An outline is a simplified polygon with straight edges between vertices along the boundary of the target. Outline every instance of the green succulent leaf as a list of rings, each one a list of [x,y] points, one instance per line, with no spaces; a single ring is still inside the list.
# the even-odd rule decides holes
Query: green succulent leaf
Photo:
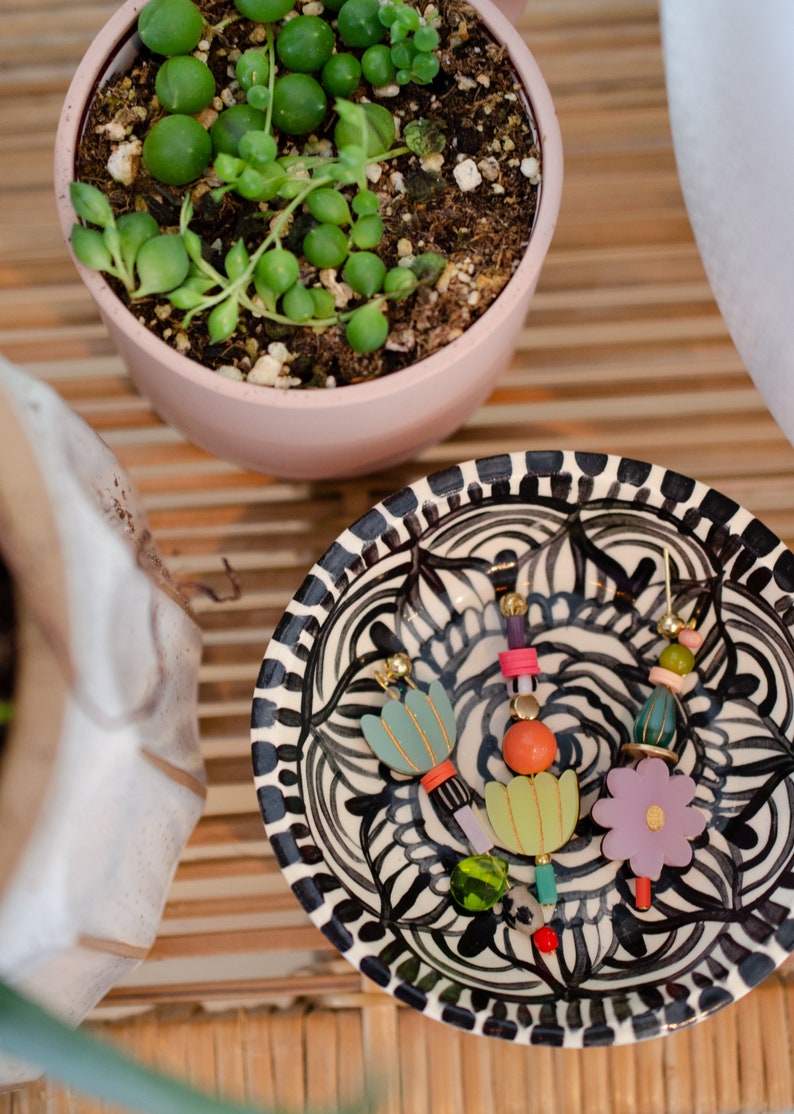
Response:
[[[314,311],[313,316],[319,319],[327,319],[335,316],[335,305],[333,295],[327,290],[322,287],[310,287],[309,291],[314,303]]]
[[[203,261],[202,250],[202,242],[198,234],[190,229],[186,229],[182,234],[183,243],[190,260],[200,267]]]
[[[213,170],[215,174],[221,181],[228,182],[235,182],[245,169],[246,163],[243,159],[225,152],[219,152],[215,158],[213,165]]]
[[[307,197],[306,206],[313,217],[320,222],[340,226],[349,224],[351,220],[350,210],[346,198],[339,191],[329,188],[319,188]]]
[[[373,302],[360,307],[353,312],[346,326],[346,338],[351,348],[359,354],[365,354],[376,350],[384,344],[387,338],[389,330],[389,321],[377,303]]]
[[[351,206],[356,215],[361,216],[377,213],[379,209],[379,200],[377,194],[367,188],[361,188],[355,195],[352,200]]]
[[[390,149],[394,142],[396,134],[396,128],[393,115],[385,106],[369,102],[357,104],[341,99],[336,101],[336,107],[339,118],[334,133],[334,142],[340,153],[346,148],[353,145],[363,147],[368,157],[373,157],[384,153]]]
[[[387,271],[383,285],[384,293],[388,294],[395,300],[401,300],[413,292],[418,284],[418,280],[410,268],[396,266]]]
[[[118,243],[122,264],[129,274],[133,273],[137,256],[143,244],[148,240],[159,234],[159,227],[153,216],[146,211],[123,214],[117,221]]]
[[[206,299],[204,294],[188,285],[184,285],[172,291],[168,295],[169,301],[177,308],[184,311],[193,310],[200,308]]]
[[[297,280],[299,272],[299,262],[296,256],[292,252],[282,248],[273,248],[262,255],[257,264],[255,274],[255,283],[260,294],[259,284],[278,295],[285,293]]]
[[[403,136],[406,146],[416,155],[423,157],[436,153],[441,153],[446,147],[446,136],[441,129],[441,124],[437,121],[422,118],[408,122],[403,131]]]
[[[261,85],[254,85],[248,91],[246,95],[247,103],[253,108],[260,111],[265,112],[270,105],[272,99],[270,90],[267,86]]]
[[[114,217],[111,207],[104,194],[95,187],[83,182],[72,182],[69,187],[71,203],[79,218],[91,224],[104,228],[114,223]]]
[[[282,309],[284,314],[297,324],[310,320],[314,314],[314,301],[310,292],[298,281],[285,293],[282,299]]]
[[[147,240],[140,248],[136,261],[139,285],[133,296],[138,298],[157,293],[164,293],[180,286],[189,275],[190,261],[182,236],[176,235],[162,234]]]
[[[237,299],[229,298],[215,306],[210,313],[207,320],[208,333],[212,343],[218,343],[232,335],[237,327],[239,319],[239,309]]]
[[[382,289],[382,285],[386,274],[386,267],[382,260],[371,251],[358,251],[350,255],[343,270],[343,278],[354,291],[366,298],[370,298]]]
[[[383,220],[378,213],[364,215],[357,220],[350,232],[350,239],[357,248],[366,250],[374,248],[380,243],[384,230]]]
[[[421,254],[415,258],[411,265],[412,270],[417,279],[430,285],[434,284],[438,279],[446,266],[447,260],[438,253],[429,252]]]
[[[111,273],[116,273],[112,258],[106,244],[102,233],[96,229],[90,229],[76,223],[72,228],[71,243],[75,257],[83,264],[91,269]]]
[[[361,146],[350,144],[340,150],[337,167],[337,178],[341,183],[356,184],[363,189],[366,183],[366,172],[368,161],[366,150]]]
[[[224,264],[227,276],[233,280],[240,278],[245,273],[250,261],[250,257],[248,252],[242,239],[238,239],[231,249],[226,253]]]

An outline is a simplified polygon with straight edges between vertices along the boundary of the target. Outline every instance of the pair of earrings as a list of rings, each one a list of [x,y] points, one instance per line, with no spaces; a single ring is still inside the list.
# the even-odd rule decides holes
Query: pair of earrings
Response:
[[[574,770],[565,770],[559,777],[549,772],[557,753],[557,739],[541,718],[535,691],[541,669],[536,650],[526,644],[526,599],[518,592],[503,594],[499,606],[505,619],[507,647],[498,657],[507,686],[512,723],[502,739],[502,755],[514,774],[507,783],[492,781],[485,786],[485,804],[490,827],[502,846],[513,853],[534,858],[536,898],[526,885],[510,883],[508,862],[495,854],[493,840],[471,807],[471,794],[449,758],[457,739],[454,712],[444,688],[435,680],[425,694],[413,684],[410,658],[401,653],[391,655],[375,679],[392,698],[380,714],[362,716],[362,732],[376,756],[397,773],[418,777],[442,816],[454,819],[474,851],[458,863],[449,877],[452,900],[469,912],[487,911],[500,901],[507,924],[531,936],[538,950],[551,953],[559,945],[556,933],[546,922],[558,899],[552,855],[571,838],[579,817],[578,779]],[[629,861],[636,878],[636,908],[649,909],[651,881],[658,878],[663,865],[683,867],[692,860],[690,840],[704,831],[705,817],[691,806],[696,784],[687,775],[668,773],[677,760],[673,746],[676,734],[677,697],[694,665],[694,654],[703,641],[692,620],[686,623],[672,611],[669,552],[664,550],[667,608],[656,629],[668,640],[648,678],[654,689],[634,720],[633,741],[622,749],[636,765],[612,768],[605,780],[610,796],[597,801],[592,814],[598,824],[609,830],[601,842],[605,858]]]

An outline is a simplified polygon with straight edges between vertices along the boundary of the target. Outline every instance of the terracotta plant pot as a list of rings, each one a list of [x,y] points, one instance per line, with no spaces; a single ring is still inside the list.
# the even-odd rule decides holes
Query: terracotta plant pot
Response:
[[[542,160],[542,182],[534,227],[525,254],[506,288],[480,319],[442,351],[385,378],[332,390],[277,390],[226,379],[173,350],[138,322],[98,273],[76,265],[137,387],[150,399],[156,411],[198,445],[241,466],[287,478],[319,478],[358,474],[408,459],[452,433],[483,402],[511,358],[556,225],[562,186],[562,143],[551,96],[536,63],[517,31],[490,0],[477,0],[475,5],[492,36],[505,45],[534,114]],[[78,68],[62,112],[56,140],[55,181],[57,205],[64,234],[68,239],[74,219],[68,188],[75,175],[75,158],[88,106],[98,81],[127,67],[136,50],[136,16],[146,0],[127,0],[100,32]]]
[[[196,705],[201,639],[198,627],[164,575],[129,480],[107,447],[49,388],[0,360],[0,552],[14,582],[17,640],[13,719],[0,759],[0,976],[72,1025],[78,1023],[106,992],[142,959],[153,942],[177,859],[201,812],[206,791],[198,744]],[[0,1086],[17,1084],[37,1073],[0,1056]]]

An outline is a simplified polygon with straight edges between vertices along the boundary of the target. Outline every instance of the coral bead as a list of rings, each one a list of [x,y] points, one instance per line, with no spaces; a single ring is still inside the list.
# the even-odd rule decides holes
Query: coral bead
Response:
[[[502,751],[504,758],[509,767],[519,774],[533,774],[546,770],[554,760],[557,748],[556,738],[549,728],[538,719],[518,721],[510,727],[503,738]]]
[[[550,926],[546,925],[535,932],[532,938],[539,952],[546,954],[556,951],[559,943],[557,933]]]
[[[681,676],[688,674],[694,668],[695,660],[692,650],[681,644],[672,643],[663,649],[658,660],[661,667]]]

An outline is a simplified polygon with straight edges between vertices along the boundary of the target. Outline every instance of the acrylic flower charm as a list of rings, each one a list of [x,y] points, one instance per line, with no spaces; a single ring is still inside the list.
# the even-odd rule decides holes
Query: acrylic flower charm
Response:
[[[691,805],[696,790],[695,781],[686,775],[671,773],[667,764],[659,758],[648,758],[641,761],[636,768],[624,767],[612,769],[606,779],[611,797],[597,801],[592,810],[593,819],[601,826],[610,829],[602,841],[602,853],[611,860],[628,860],[632,871],[638,877],[658,879],[663,866],[687,867],[692,859],[692,848],[688,841],[702,833],[706,822],[702,813]]]

